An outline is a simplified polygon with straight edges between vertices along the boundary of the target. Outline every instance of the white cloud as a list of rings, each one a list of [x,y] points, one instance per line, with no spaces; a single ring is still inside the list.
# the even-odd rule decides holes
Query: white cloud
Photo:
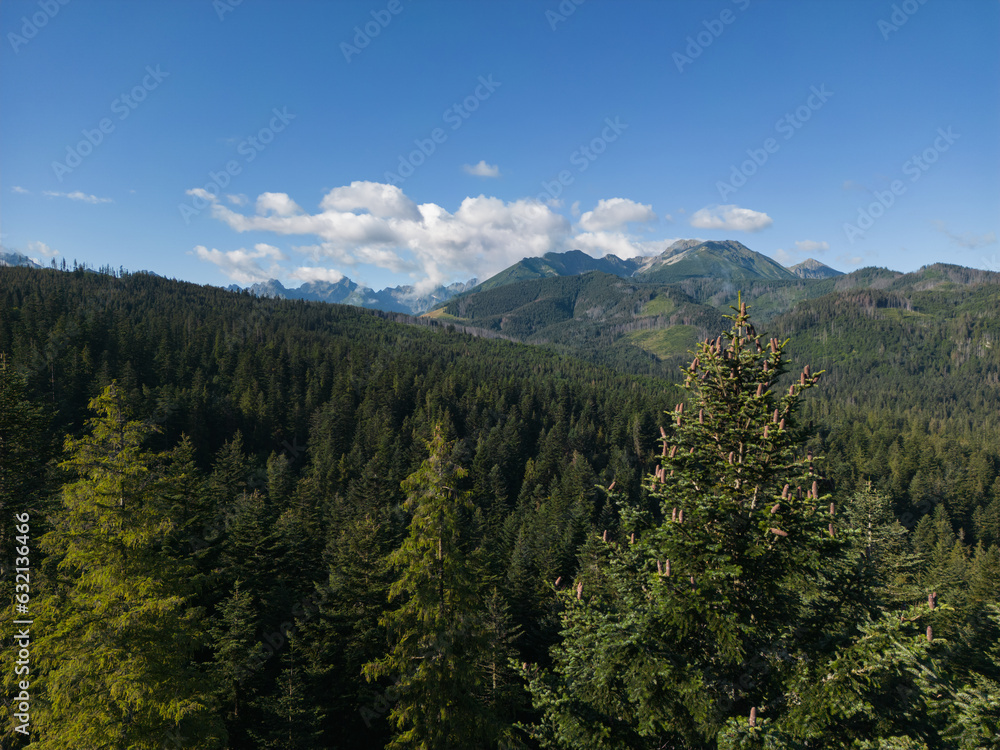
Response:
[[[464,164],[462,168],[467,174],[481,177],[496,178],[500,177],[500,171],[498,165],[489,165],[484,160],[482,160],[475,165]]]
[[[272,277],[336,281],[342,273],[359,266],[371,266],[408,275],[421,291],[456,279],[484,279],[524,258],[577,248],[597,257],[610,253],[625,257],[661,254],[674,240],[651,240],[630,234],[623,229],[631,222],[649,222],[657,218],[651,207],[620,198],[599,201],[594,209],[581,216],[577,232],[567,217],[553,210],[552,206],[532,198],[509,201],[483,195],[466,197],[452,212],[435,203],[416,204],[396,186],[369,182],[356,182],[327,191],[315,212],[302,209],[285,193],[265,193],[247,204],[254,207],[239,211],[195,187],[187,192],[209,202],[212,217],[238,232],[267,232],[290,238],[293,253],[301,258],[298,264],[279,264],[279,251],[261,253],[260,247],[223,252],[199,246],[194,252],[201,260],[215,264],[236,281],[248,282]]]
[[[12,186],[12,192],[20,194],[30,194],[30,191],[20,186]]]
[[[109,198],[103,198],[93,195],[84,193],[80,191],[74,191],[69,193],[50,191],[43,191],[43,194],[49,197],[64,197],[72,200],[85,202],[93,204],[108,203],[114,202]]]
[[[345,275],[337,270],[323,267],[318,267],[300,266],[289,274],[289,278],[303,281],[304,282],[323,281],[332,283],[336,283],[343,279]]]
[[[419,220],[420,214],[416,206],[402,191],[399,187],[387,184],[364,181],[353,181],[350,186],[335,188],[326,195],[321,204],[321,209],[341,212],[366,211],[373,216],[383,218],[397,218]]]
[[[234,205],[242,206],[247,204],[248,200],[247,196],[244,194],[227,194],[226,197],[229,202]]]
[[[29,255],[30,254],[46,257],[54,257],[60,254],[58,250],[54,250],[44,243],[39,241],[31,241],[26,244],[26,249]]]
[[[845,254],[837,257],[837,261],[844,266],[857,266],[861,264],[864,259],[860,256],[850,256]]]
[[[268,192],[260,195],[257,200],[255,208],[258,215],[265,215],[269,213],[279,216],[289,216],[302,213],[302,209],[285,193],[276,193]]]
[[[820,253],[829,250],[829,244],[823,241],[802,240],[804,241],[796,241],[795,244],[799,251],[808,253],[813,252]]]
[[[773,225],[773,220],[765,213],[759,212],[733,205],[717,205],[703,208],[691,215],[690,226],[703,229],[720,229],[736,231],[756,232]]]
[[[591,232],[599,232],[612,229],[619,229],[631,222],[648,222],[657,220],[657,216],[650,205],[640,204],[624,198],[601,199],[594,209],[582,214],[579,223],[584,230]]]
[[[256,215],[239,213],[212,199],[212,215],[237,232],[267,231],[282,235],[318,237],[318,243],[296,249],[309,255],[315,263],[332,262],[341,267],[368,263],[391,271],[408,273],[417,281],[444,283],[459,277],[477,276],[483,279],[523,258],[565,249],[571,228],[568,220],[533,198],[507,202],[483,195],[465,198],[453,214],[433,202],[417,206],[396,186],[356,181],[349,186],[334,188],[324,197],[316,214],[273,211],[263,216],[259,209],[295,205],[272,197],[258,202]],[[246,264],[247,258],[216,255],[205,249],[198,257],[247,276],[262,272]],[[187,192],[197,195],[197,188]]]
[[[264,243],[257,243],[252,251],[241,248],[236,250],[223,252],[214,248],[210,250],[201,245],[195,247],[193,252],[200,260],[213,263],[229,278],[240,283],[251,283],[268,280],[281,274],[281,270],[276,261],[287,260],[287,256],[277,247]],[[267,257],[273,261],[267,269],[263,268],[259,261]]]
[[[934,221],[933,223],[936,229],[944,234],[958,246],[968,249],[976,249],[997,242],[997,237],[995,231],[980,235],[975,235],[971,233],[954,233],[949,230],[944,222],[940,221]]]

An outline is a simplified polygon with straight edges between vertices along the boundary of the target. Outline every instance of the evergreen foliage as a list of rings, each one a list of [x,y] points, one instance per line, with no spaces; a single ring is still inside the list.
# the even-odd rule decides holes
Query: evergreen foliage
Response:
[[[0,495],[1,585],[10,603],[17,538],[12,512],[31,517],[32,747],[340,747],[601,747],[990,748],[998,743],[1000,500],[995,283],[988,274],[931,266],[908,276],[875,269],[832,279],[746,282],[768,332],[760,337],[740,309],[724,335],[720,310],[738,295],[733,285],[699,278],[662,286],[595,274],[510,285],[465,300],[467,312],[494,302],[499,331],[301,301],[263,299],[148,276],[0,267]],[[24,744],[12,727],[13,647],[4,639],[3,747]],[[820,389],[812,372],[782,371],[790,356],[826,369]],[[674,378],[682,348],[695,330],[707,338]],[[505,316],[539,347],[503,341]],[[504,295],[525,308],[511,316],[503,311]]]

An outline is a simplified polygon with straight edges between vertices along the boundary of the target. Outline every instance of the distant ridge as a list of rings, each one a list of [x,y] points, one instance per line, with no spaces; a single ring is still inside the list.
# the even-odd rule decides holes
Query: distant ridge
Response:
[[[337,282],[321,281],[304,282],[299,288],[288,289],[276,279],[254,283],[245,289],[256,296],[284,299],[298,299],[348,305],[386,311],[419,315],[476,286],[477,279],[437,287],[425,294],[417,294],[413,286],[403,285],[375,291],[368,287],[359,285],[346,276]],[[240,287],[231,284],[229,290],[240,291]]]

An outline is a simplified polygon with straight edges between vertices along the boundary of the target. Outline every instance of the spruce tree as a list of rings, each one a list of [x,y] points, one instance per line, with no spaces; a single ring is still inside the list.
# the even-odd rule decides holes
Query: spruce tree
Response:
[[[411,515],[407,537],[389,559],[398,576],[390,588],[390,599],[399,605],[382,619],[390,635],[391,651],[382,659],[365,664],[364,674],[370,681],[385,676],[396,681],[390,689],[395,700],[388,719],[398,732],[387,746],[393,750],[416,748],[423,750],[471,750],[488,746],[494,733],[490,716],[480,697],[483,692],[482,656],[487,646],[478,613],[480,588],[463,536],[464,517],[473,511],[471,500],[459,485],[467,472],[451,460],[453,445],[446,442],[439,426],[429,444],[430,456],[401,485],[407,496],[405,508]]]
[[[39,540],[39,549],[46,554],[45,578],[32,601],[35,700],[32,707],[32,746],[40,750],[93,747],[112,748],[219,747],[225,735],[216,718],[210,688],[194,657],[206,640],[200,624],[201,613],[192,605],[191,564],[170,554],[165,545],[173,526],[167,512],[176,490],[164,456],[147,452],[142,444],[153,427],[129,419],[120,390],[113,384],[90,403],[97,416],[89,420],[85,436],[65,441],[68,458],[60,465],[71,474],[61,493],[61,506],[50,521],[52,529]]]
[[[880,676],[905,672],[927,649],[909,643],[900,655],[884,655],[886,645],[902,637],[899,619],[871,618],[863,587],[847,553],[849,535],[815,468],[818,459],[806,453],[795,417],[802,397],[820,378],[807,367],[779,391],[779,380],[788,368],[784,342],[759,336],[741,304],[728,331],[699,345],[693,362],[682,370],[689,401],[677,405],[668,426],[661,427],[661,457],[646,487],[659,502],[658,514],[622,502],[622,534],[603,535],[587,548],[587,561],[571,586],[562,586],[563,640],[553,651],[552,670],[524,669],[540,720],[529,730],[544,748],[697,748],[850,746],[851,737],[872,732],[873,695],[865,693],[867,669],[879,672],[874,693],[886,688]],[[914,637],[921,610],[911,613],[906,638]],[[839,678],[828,687],[808,691],[826,675]],[[835,727],[844,733],[842,744],[826,744]]]

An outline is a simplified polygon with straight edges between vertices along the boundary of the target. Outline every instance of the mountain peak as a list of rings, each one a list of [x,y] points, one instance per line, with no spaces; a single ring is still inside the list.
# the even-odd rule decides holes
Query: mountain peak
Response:
[[[830,278],[843,275],[843,273],[832,268],[812,258],[809,258],[804,261],[788,268],[789,271],[800,278],[809,279],[815,279]]]
[[[743,279],[763,278],[768,279],[794,279],[794,274],[773,260],[748,248],[740,242],[732,240],[711,241],[691,240],[681,240],[671,245],[660,255],[646,260],[634,275],[637,280],[666,283],[690,278]]]

